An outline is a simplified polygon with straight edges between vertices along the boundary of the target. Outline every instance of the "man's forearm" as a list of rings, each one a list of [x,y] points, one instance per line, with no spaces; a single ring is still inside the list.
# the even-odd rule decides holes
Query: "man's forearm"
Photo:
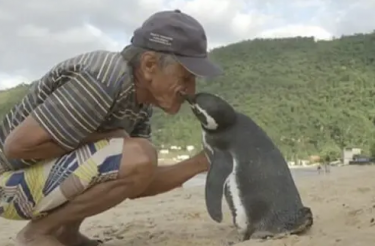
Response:
[[[58,157],[63,155],[69,152],[68,150],[64,149],[54,142],[50,141],[33,147],[29,149],[23,149],[20,151],[15,152],[11,151],[8,151],[9,154],[6,157],[10,159],[50,159]],[[16,152],[16,155],[11,154]]]
[[[44,143],[38,145],[31,148],[23,148],[20,150],[14,151],[8,149],[6,158],[13,159],[50,159],[59,157],[70,152],[70,150],[67,150],[61,147],[56,143],[51,140]],[[114,130],[110,131],[101,133],[92,133],[87,137],[83,139],[77,148],[87,144],[99,141],[106,138],[123,137],[128,136],[126,132],[122,130]]]
[[[22,151],[17,151],[17,155],[12,155],[12,151],[9,151],[10,155],[7,156],[7,158],[14,159],[50,159],[59,157],[70,152],[70,151],[63,148],[58,145],[58,144],[51,140],[51,141],[46,142],[28,149],[22,149]],[[105,133],[94,133],[84,139],[81,143],[77,148],[89,143],[96,142],[105,138],[109,137],[113,135],[113,133],[107,132]]]
[[[106,133],[93,133],[89,136],[85,138],[81,141],[80,146],[87,144],[96,142],[104,139],[109,137],[109,133],[105,132]]]
[[[209,167],[208,161],[203,151],[193,157],[171,166],[158,166],[156,172],[155,177],[149,187],[140,197],[151,196],[166,192],[175,188],[180,187],[184,183],[196,175],[203,172],[207,171]]]
[[[128,135],[124,130],[118,129],[119,130],[114,130],[106,132],[97,132],[93,133],[89,136],[82,140],[80,146],[87,144],[92,143],[108,138],[123,138],[128,137]]]

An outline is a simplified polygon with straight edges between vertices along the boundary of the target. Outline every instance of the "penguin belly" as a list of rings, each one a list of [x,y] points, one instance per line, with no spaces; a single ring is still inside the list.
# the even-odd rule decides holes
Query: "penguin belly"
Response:
[[[205,149],[208,150],[211,155],[212,155],[214,151],[213,152],[213,148],[207,143],[206,134],[206,133],[203,129],[202,134],[202,144]],[[210,162],[210,156],[207,156],[207,152],[206,151],[206,155]]]
[[[251,222],[248,216],[247,217],[246,209],[243,203],[243,199],[241,197],[241,192],[238,187],[236,171],[237,163],[235,159],[233,159],[233,169],[231,173],[228,177],[225,183],[224,190],[224,194],[227,203],[231,211],[232,216],[233,220],[233,224],[236,226],[238,233],[243,236],[243,240],[247,240],[251,237],[252,231],[251,226]]]

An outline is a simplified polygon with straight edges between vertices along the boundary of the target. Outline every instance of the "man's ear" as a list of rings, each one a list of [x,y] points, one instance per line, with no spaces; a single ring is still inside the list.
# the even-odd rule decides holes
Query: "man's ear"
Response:
[[[158,63],[157,54],[154,52],[150,51],[146,51],[146,52],[142,54],[141,59],[140,65],[145,79],[147,80],[145,81],[151,81],[154,75],[157,71],[158,67]]]

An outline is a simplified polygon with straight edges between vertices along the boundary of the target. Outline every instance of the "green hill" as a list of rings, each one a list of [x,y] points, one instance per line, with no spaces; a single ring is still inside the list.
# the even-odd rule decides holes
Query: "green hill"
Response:
[[[301,157],[327,151],[339,153],[344,146],[356,146],[368,151],[375,140],[375,40],[375,33],[346,36],[330,41],[316,41],[312,38],[258,39],[234,44],[213,50],[210,55],[225,69],[225,75],[213,81],[200,81],[198,87],[200,91],[206,91],[221,95],[239,110],[247,114],[266,130],[271,137],[287,156],[297,155]],[[199,125],[187,107],[183,107],[181,113],[175,116],[169,116],[157,110],[153,119],[154,139],[157,144],[174,145],[200,145],[201,130]],[[26,90],[27,86],[19,86],[13,89],[0,92],[0,115],[7,111],[21,96]]]

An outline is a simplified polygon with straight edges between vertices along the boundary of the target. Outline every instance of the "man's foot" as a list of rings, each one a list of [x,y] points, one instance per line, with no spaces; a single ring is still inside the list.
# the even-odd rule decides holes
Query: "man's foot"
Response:
[[[31,236],[31,234],[28,234],[27,230],[22,230],[21,232],[17,234],[16,241],[16,246],[66,246],[57,240],[55,237],[47,235],[41,235],[35,234]]]
[[[74,237],[75,238],[63,238],[65,239],[59,238],[59,240],[60,242],[67,246],[97,246],[101,245],[102,242],[98,240],[90,239],[87,237],[79,233],[79,235]]]
[[[89,239],[89,238],[80,233],[76,231],[60,229],[56,234],[57,238],[63,245],[70,246],[99,246],[102,242],[98,240]]]

